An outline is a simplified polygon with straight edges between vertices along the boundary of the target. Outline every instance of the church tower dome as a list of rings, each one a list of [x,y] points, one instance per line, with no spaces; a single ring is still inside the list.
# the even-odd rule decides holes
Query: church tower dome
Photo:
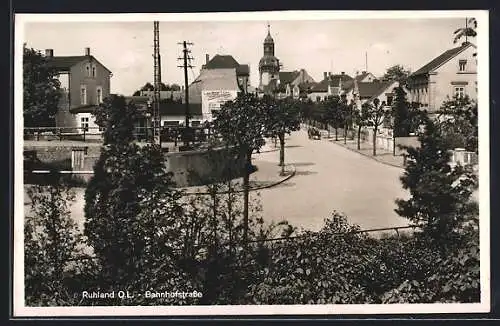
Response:
[[[270,32],[270,26],[268,23],[268,31],[267,35],[264,40],[263,47],[263,56],[259,62],[260,85],[261,90],[268,89],[266,88],[277,86],[279,78],[279,71],[280,67],[279,60],[275,56],[275,44]]]

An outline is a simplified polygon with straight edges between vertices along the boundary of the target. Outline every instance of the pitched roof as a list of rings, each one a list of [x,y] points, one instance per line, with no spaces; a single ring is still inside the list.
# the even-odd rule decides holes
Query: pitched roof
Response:
[[[280,84],[286,85],[292,82],[298,77],[300,73],[299,71],[294,71],[288,72],[282,71],[284,72],[279,72],[279,76]]]
[[[55,56],[47,58],[48,60],[48,65],[57,69],[60,71],[69,71],[71,67],[85,60],[89,60],[90,57],[92,59],[91,60],[95,61],[102,65],[105,69],[111,72],[111,71],[99,62],[95,57],[91,55],[92,56]]]
[[[216,55],[203,67],[206,69],[211,69],[230,68],[237,68],[241,65],[230,55]]]
[[[355,75],[355,79],[359,82],[360,82],[370,74],[369,72],[365,71],[362,72],[362,73],[356,76]]]
[[[331,75],[321,81],[314,86],[312,87],[312,91],[317,92],[326,92],[328,91],[328,87],[329,85],[333,87],[338,87],[340,79],[341,81],[342,79],[342,88],[344,89],[348,89],[346,88],[352,84],[353,78],[346,74],[342,75],[343,74],[334,74],[336,75]]]
[[[160,114],[163,115],[177,116],[185,114],[185,103],[178,101],[170,101],[169,99],[160,101]],[[138,106],[140,110],[146,110],[147,104],[149,97],[145,96],[131,96],[126,98],[126,100],[135,102],[133,103]],[[189,103],[189,106],[191,115],[202,115],[201,103]]]
[[[361,98],[370,98],[375,97],[379,95],[390,86],[395,82],[393,81],[378,81],[374,82],[360,82],[356,84],[358,84],[359,94]]]
[[[465,43],[460,46],[455,48],[450,49],[446,51],[423,66],[412,74],[410,76],[415,76],[429,73],[436,69],[446,62],[454,57],[464,50],[473,45],[470,43]]]
[[[185,111],[186,105],[185,103],[171,102],[160,103],[160,114],[168,116],[185,116]],[[202,108],[201,103],[189,103],[189,109],[191,116],[202,116]]]

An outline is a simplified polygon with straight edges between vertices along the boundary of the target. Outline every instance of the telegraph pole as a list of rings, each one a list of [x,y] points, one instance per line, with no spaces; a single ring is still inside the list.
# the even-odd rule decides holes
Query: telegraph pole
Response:
[[[190,113],[189,106],[189,100],[188,77],[188,68],[193,68],[189,61],[194,59],[188,54],[192,51],[188,49],[188,45],[192,45],[194,44],[186,41],[182,42],[178,44],[183,46],[183,57],[177,59],[183,61],[183,65],[177,67],[184,69],[184,77],[185,99],[185,136],[184,143],[187,147],[189,145],[189,141],[188,136]]]
[[[160,103],[161,74],[160,65],[161,65],[160,60],[159,37],[159,21],[154,21],[154,80],[154,90],[152,110],[153,134],[153,143],[157,144],[161,147],[161,126]]]

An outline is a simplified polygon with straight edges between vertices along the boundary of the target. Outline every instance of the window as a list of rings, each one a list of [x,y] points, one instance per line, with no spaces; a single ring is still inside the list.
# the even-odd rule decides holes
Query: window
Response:
[[[89,123],[89,118],[87,117],[81,117],[80,124],[80,128],[81,126],[82,131],[88,131]]]
[[[393,94],[387,94],[386,97],[387,97],[387,101],[386,102],[388,106],[391,106],[392,104],[393,98]]]
[[[97,87],[97,91],[96,89],[97,95],[97,104],[101,104],[102,102],[102,87]]]
[[[320,102],[321,101],[321,97],[319,96],[316,97],[316,102]]]
[[[459,70],[460,72],[464,72],[466,70],[466,66],[467,60],[462,60],[464,59],[460,60],[459,61]]]
[[[464,97],[465,95],[465,88],[462,86],[455,86],[454,89],[454,96],[460,98]]]
[[[92,69],[92,77],[96,77],[96,66],[93,66]]]
[[[80,95],[81,101],[81,105],[86,105],[87,103],[87,97],[86,86],[82,86],[81,89]]]
[[[90,66],[88,63],[85,68],[86,70],[86,76],[90,77],[91,75]]]

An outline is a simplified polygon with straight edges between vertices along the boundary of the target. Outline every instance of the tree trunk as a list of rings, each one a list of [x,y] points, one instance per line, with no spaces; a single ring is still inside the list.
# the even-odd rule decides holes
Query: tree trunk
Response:
[[[338,129],[336,125],[335,128],[335,141],[338,141]]]
[[[357,145],[357,149],[360,150],[360,142],[361,128],[363,127],[359,126],[358,127],[358,132]]]
[[[393,132],[393,156],[396,156],[396,148],[395,139],[394,130]]]
[[[377,134],[377,130],[378,132],[377,128],[374,128],[373,139],[373,156],[376,156],[376,146]]]
[[[285,150],[285,136],[286,135],[282,134],[279,136],[280,142],[280,160],[279,164],[281,167],[281,174],[284,175],[284,170],[285,162],[284,164]]]
[[[348,143],[347,142],[347,128],[348,128],[347,124],[345,124],[344,129],[344,144]]]
[[[251,166],[251,151],[246,154],[245,169],[243,179],[244,202],[243,213],[244,213],[243,218],[244,228],[243,233],[243,237],[244,249],[248,248],[248,236],[249,214],[249,178]]]

